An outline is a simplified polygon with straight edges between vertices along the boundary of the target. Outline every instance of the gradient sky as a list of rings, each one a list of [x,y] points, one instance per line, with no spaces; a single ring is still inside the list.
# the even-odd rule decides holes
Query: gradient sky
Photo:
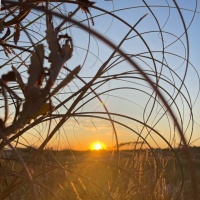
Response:
[[[183,96],[178,96],[175,101],[177,105],[172,107],[176,114],[181,116],[183,121],[183,129],[186,139],[189,139],[192,131],[192,122],[190,121],[190,111],[187,101],[191,104],[194,118],[194,127],[191,140],[190,141],[191,145],[200,145],[199,135],[200,125],[200,99],[198,95],[199,89],[199,81],[198,77],[199,69],[199,58],[200,46],[198,40],[200,29],[199,23],[200,17],[200,6],[197,4],[197,11],[194,17],[195,0],[190,1],[182,0],[176,1],[180,8],[184,18],[186,27],[188,27],[189,45],[189,59],[190,63],[187,70],[185,60],[188,50],[183,46],[187,44],[182,22],[179,14],[172,1],[145,1],[149,8],[147,8],[144,1],[121,0],[109,1],[97,0],[95,6],[110,11],[116,10],[113,13],[127,22],[132,26],[144,15],[149,14],[137,25],[136,29],[141,36],[140,38],[134,30],[130,34],[131,39],[125,41],[121,47],[124,52],[133,56],[134,61],[138,63],[143,70],[150,74],[152,80],[155,81],[155,68],[154,63],[150,56],[148,48],[150,49],[155,61],[157,73],[170,82],[159,80],[159,84],[163,91],[165,97],[171,102],[167,92],[174,97],[177,96],[173,86],[168,83],[173,83],[178,89],[186,71],[188,71],[184,82],[185,86],[181,90]],[[135,72],[134,79],[113,80],[106,83],[95,91],[98,93],[118,87],[125,87],[127,89],[111,91],[100,96],[109,111],[129,116],[141,121],[146,121],[149,126],[153,127],[172,145],[177,145],[179,139],[179,135],[169,116],[165,115],[161,118],[164,112],[162,107],[162,103],[159,99],[151,113],[151,110],[154,101],[149,95],[155,95],[145,80],[141,80],[141,76]],[[109,149],[116,145],[114,133],[110,122],[101,119],[76,117],[76,119],[71,118],[58,132],[50,143],[55,148],[65,148],[88,149],[94,141],[102,141]],[[66,64],[71,69],[80,64],[82,67],[80,74],[87,81],[94,76],[101,65],[112,54],[112,49],[96,38],[83,31],[78,27],[73,27],[62,32],[66,32],[72,37],[75,48],[72,59]],[[90,28],[96,30],[116,45],[120,42],[130,29],[129,27],[113,17],[93,7],[90,11],[94,19],[95,26]],[[135,133],[117,124],[116,127],[119,143],[134,141],[138,140],[137,133],[144,137],[148,135],[147,140],[152,147],[167,147],[166,142],[155,133],[133,120],[128,120],[121,117],[113,116],[113,120],[117,120],[133,129]],[[35,145],[45,137],[48,126],[43,124],[29,131],[24,135],[26,139],[21,139],[22,142],[31,145]],[[103,74],[104,78],[109,75],[134,70],[128,63],[124,61],[116,65],[106,73]],[[82,107],[79,111],[91,112],[104,111],[103,106],[96,98]],[[69,93],[77,90],[77,88],[83,86],[81,81],[75,80],[74,83],[70,83],[69,87],[64,88],[62,93],[57,96],[62,99],[67,97]],[[37,33],[44,34],[44,26],[35,24],[34,27]],[[62,11],[73,11],[77,5],[70,6],[66,5],[61,7]],[[78,20],[85,19],[85,13],[79,11],[74,18]],[[2,75],[9,68],[2,68],[1,73]],[[59,112],[63,114],[66,110],[62,107]],[[30,20],[35,17],[37,13],[29,16]],[[165,61],[162,55],[163,49],[164,45]],[[84,23],[92,26],[90,21]],[[162,62],[170,68],[162,66]],[[56,122],[56,121],[52,123],[52,129]],[[161,36],[159,29],[163,31]],[[89,48],[89,54],[85,49]],[[79,105],[88,99],[86,98]],[[58,103],[55,99],[54,104]],[[139,141],[143,141],[140,137]]]

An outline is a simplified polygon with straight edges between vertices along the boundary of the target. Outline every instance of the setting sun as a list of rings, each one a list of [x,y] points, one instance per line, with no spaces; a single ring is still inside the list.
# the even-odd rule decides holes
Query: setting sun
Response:
[[[91,150],[98,150],[96,151],[101,150],[105,149],[105,144],[104,144],[100,142],[96,142],[91,145]]]

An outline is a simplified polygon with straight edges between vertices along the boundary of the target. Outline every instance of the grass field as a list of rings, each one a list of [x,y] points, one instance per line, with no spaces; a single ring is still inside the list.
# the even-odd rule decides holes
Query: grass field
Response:
[[[34,185],[37,191],[38,199],[48,199],[52,200],[57,199],[97,199],[101,200],[110,199],[123,199],[127,200],[136,199],[182,199],[192,199],[193,192],[190,177],[190,170],[186,159],[181,150],[176,150],[176,155],[170,150],[134,150],[120,151],[119,160],[117,164],[117,155],[110,151],[82,151],[84,152],[64,150],[66,151],[47,151],[43,152],[38,160],[34,162],[28,160],[28,155],[31,155],[31,151],[20,149],[26,163],[34,178]],[[15,160],[14,155],[7,160],[5,154],[1,167],[1,199],[7,196],[5,199],[32,199],[32,188],[27,179],[27,175],[22,170],[21,164]],[[200,174],[199,170],[200,164],[200,149],[196,148],[191,148],[190,150],[193,156],[193,161],[196,171],[196,184],[199,191],[200,189]],[[198,198],[200,197],[198,193]]]

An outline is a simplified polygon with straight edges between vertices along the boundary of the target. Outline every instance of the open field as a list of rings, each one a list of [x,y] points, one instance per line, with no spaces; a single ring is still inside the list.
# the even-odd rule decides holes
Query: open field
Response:
[[[34,182],[38,193],[38,199],[48,199],[52,200],[57,199],[97,199],[101,200],[108,199],[126,199],[124,200],[133,199],[192,199],[193,191],[191,187],[190,172],[186,158],[181,150],[176,150],[176,155],[170,150],[134,150],[120,151],[119,160],[117,159],[117,155],[111,151],[82,151],[84,152],[64,150],[66,151],[44,151],[38,160],[33,162],[27,158],[31,153],[30,151],[21,149],[21,153],[34,178]],[[5,154],[2,160],[1,171],[1,197],[11,190],[12,192],[7,199],[31,199],[32,192],[31,186],[27,180],[27,176],[22,169],[21,162],[15,161],[15,156],[9,155],[8,161]],[[200,174],[199,170],[200,164],[200,148],[191,148],[190,151],[193,156],[193,161],[196,171],[196,186],[200,191]]]

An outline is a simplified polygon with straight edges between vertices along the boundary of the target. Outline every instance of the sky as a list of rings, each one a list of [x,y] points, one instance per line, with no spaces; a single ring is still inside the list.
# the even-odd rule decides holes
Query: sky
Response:
[[[180,8],[188,31],[189,46],[187,46],[187,39],[184,33],[184,25],[173,1],[134,1],[130,0],[122,1],[118,0],[110,1],[97,0],[94,8],[89,9],[96,25],[92,26],[91,20],[87,20],[83,23],[99,33],[117,46],[133,26],[141,19],[137,26],[130,33],[120,47],[121,50],[131,57],[150,78],[153,82],[157,83],[162,93],[175,113],[190,146],[199,146],[200,113],[199,82],[199,58],[200,46],[198,40],[200,29],[199,25],[200,7],[197,3],[197,11],[194,16],[196,1],[176,0]],[[143,148],[151,147],[156,148],[169,147],[169,144],[176,147],[180,141],[179,134],[169,114],[163,106],[163,102],[157,97],[150,86],[137,70],[116,52],[107,65],[111,66],[94,83],[92,87],[99,96],[102,102],[93,94],[85,95],[76,107],[75,118],[71,117],[55,135],[48,145],[54,148],[69,148],[81,150],[89,149],[92,143],[97,141],[104,143],[104,148],[112,148],[116,146],[116,134],[119,143],[134,142],[144,142]],[[95,36],[84,31],[80,27],[67,24],[63,31],[72,37],[74,46],[73,56],[65,65],[71,70],[79,64],[82,68],[79,75],[86,82],[92,79],[104,62],[109,58],[114,50]],[[23,144],[35,146],[41,143],[48,133],[49,125],[44,123],[27,131],[20,140]],[[77,77],[67,87],[63,88],[53,101],[55,106],[85,85]],[[35,42],[39,41],[45,34],[44,18],[41,18],[32,25],[28,31]],[[8,61],[2,50],[0,62],[2,66],[0,74],[6,73],[9,69],[11,63],[4,64]],[[26,67],[19,64],[19,57],[12,62],[22,74],[25,81],[27,80]],[[59,7],[58,11],[63,13],[72,11],[78,6],[66,4]],[[73,102],[75,98],[58,109],[54,114],[64,114]],[[111,121],[102,118],[109,116],[104,114],[94,114],[98,112],[105,112],[105,108],[113,114],[110,116],[115,123],[113,129]],[[23,23],[25,25],[37,17],[39,13],[34,10]],[[24,46],[29,40],[26,34],[22,32],[18,44]],[[79,10],[73,18],[79,21],[86,19],[86,14]],[[50,131],[54,128],[60,119],[52,120]],[[59,79],[65,77],[67,72],[63,69],[60,74]],[[83,116],[82,112],[89,112],[90,117]],[[59,24],[62,20],[53,18],[55,23]],[[106,15],[105,11],[111,12],[116,16]],[[21,59],[25,59],[28,55],[23,54]],[[189,60],[188,66],[185,57]],[[28,65],[30,60],[26,59]],[[178,93],[179,88],[182,94]],[[50,64],[46,62],[46,67]],[[1,108],[1,113],[5,112]]]

